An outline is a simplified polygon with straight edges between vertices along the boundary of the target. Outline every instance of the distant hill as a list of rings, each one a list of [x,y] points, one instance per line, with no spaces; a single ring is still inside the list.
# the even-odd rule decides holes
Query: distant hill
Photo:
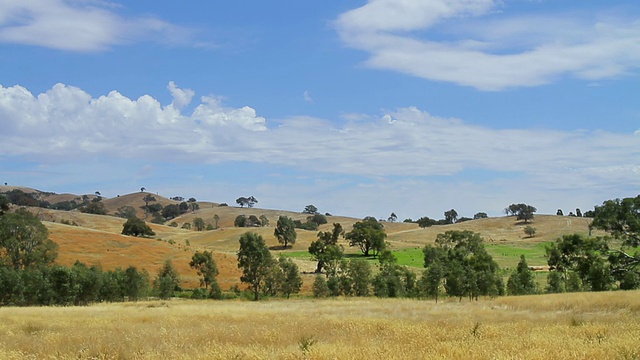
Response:
[[[218,280],[224,289],[240,281],[236,261],[239,237],[248,230],[260,234],[275,253],[307,250],[311,242],[317,239],[317,231],[298,230],[298,239],[291,249],[281,250],[273,232],[279,216],[285,216],[304,221],[308,214],[280,210],[226,206],[213,202],[198,202],[200,208],[194,212],[189,212],[169,221],[165,225],[149,224],[157,234],[153,239],[138,238],[120,235],[125,219],[109,216],[85,214],[78,211],[63,211],[40,208],[32,208],[50,231],[50,238],[60,246],[59,263],[70,265],[77,260],[90,264],[101,264],[105,270],[132,265],[149,270],[152,276],[166,258],[173,260],[187,286],[198,286],[197,275],[188,266],[189,259],[196,250],[213,250],[221,272]],[[588,234],[590,218],[584,218],[550,215],[536,215],[532,222],[525,224],[512,217],[501,217],[473,220],[455,224],[421,228],[415,223],[383,222],[391,249],[418,248],[433,242],[438,234],[450,230],[469,230],[480,233],[488,243],[503,244],[532,244],[554,240],[564,234],[575,233]],[[143,198],[148,192],[138,192],[102,200],[110,215],[115,213],[119,207],[131,206],[136,209],[138,217],[144,218]],[[56,194],[23,187],[0,186],[0,193],[17,189],[35,194],[47,201],[64,201],[83,197],[75,194]],[[266,216],[270,224],[266,227],[236,228],[232,225],[238,215]],[[200,217],[208,224],[214,224],[216,214],[219,218],[217,230],[199,232],[180,228],[185,223],[192,223],[196,217]],[[328,223],[319,227],[320,232],[330,230],[333,223],[341,223],[347,232],[358,219],[338,216],[327,216]],[[179,202],[152,193],[157,203],[165,206]],[[295,259],[303,271],[311,271],[315,268],[313,262]],[[535,237],[527,238],[523,230],[529,224],[537,229]],[[349,248],[345,239],[340,240],[347,252],[358,252],[353,248]],[[313,281],[312,275],[306,275],[306,287]],[[174,220],[179,227],[172,227],[167,224]]]

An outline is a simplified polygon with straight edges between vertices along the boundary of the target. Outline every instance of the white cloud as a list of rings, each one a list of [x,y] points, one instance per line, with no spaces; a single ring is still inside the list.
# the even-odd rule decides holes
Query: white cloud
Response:
[[[235,167],[239,164],[259,164],[293,170],[301,174],[311,174],[313,181],[284,178],[270,179],[263,174],[252,173],[256,195],[280,204],[271,206],[296,210],[300,199],[282,199],[270,192],[280,189],[312,194],[329,194],[318,199],[318,205],[338,214],[387,216],[390,211],[405,211],[407,217],[420,215],[439,216],[440,212],[452,207],[469,217],[476,211],[486,211],[498,215],[501,208],[516,201],[533,203],[543,211],[555,212],[554,207],[566,206],[587,208],[608,198],[624,196],[640,187],[640,137],[635,133],[615,133],[600,131],[564,131],[520,129],[495,129],[467,124],[461,119],[435,117],[425,111],[410,107],[375,115],[357,114],[339,125],[334,121],[309,117],[292,117],[271,125],[251,107],[229,108],[216,96],[203,96],[190,114],[183,113],[180,107],[190,103],[194,93],[171,82],[167,88],[173,95],[173,102],[165,106],[148,94],[132,100],[115,91],[97,98],[76,87],[58,84],[42,94],[34,95],[22,86],[0,87],[0,127],[4,133],[0,145],[3,173],[17,171],[6,164],[24,158],[66,174],[68,183],[77,177],[99,184],[110,176],[108,170],[97,170],[97,165],[87,174],[87,165],[97,160],[118,169],[118,181],[125,181],[126,173],[135,174],[146,163],[161,172],[175,166],[194,174],[192,179],[180,179],[187,188],[200,188],[213,179],[198,173],[205,163],[217,169]],[[64,183],[58,173],[33,176],[49,183]],[[141,187],[134,176],[127,185],[133,189]],[[219,192],[225,193],[225,186],[243,186],[220,182]],[[242,167],[237,176],[245,176],[250,166]],[[212,193],[217,201],[233,201]]]
[[[412,1],[370,0],[366,5],[342,14],[336,21],[337,30],[346,45],[369,52],[370,58],[365,62],[370,67],[397,71],[431,80],[451,82],[484,90],[500,90],[512,87],[543,85],[565,75],[592,80],[604,79],[624,75],[639,68],[640,60],[640,22],[632,17],[573,13],[569,14],[539,15],[527,17],[504,14],[492,14],[500,3],[492,0],[431,0],[418,2]],[[441,34],[448,35],[445,41]]]
[[[178,88],[174,82],[170,81],[167,87],[171,93],[173,100],[172,105],[177,109],[181,109],[190,103],[196,93],[190,89],[182,89]]]
[[[423,201],[443,201],[446,194],[454,206],[471,211],[471,206],[490,202],[489,193],[498,202],[515,201],[518,194],[525,193],[539,204],[550,204],[557,199],[589,199],[610,192],[615,194],[640,187],[640,137],[634,133],[625,134],[600,131],[565,131],[518,129],[495,129],[467,124],[463,120],[436,117],[423,110],[410,107],[374,116],[362,115],[337,127],[334,121],[309,117],[297,117],[281,120],[277,126],[271,126],[250,107],[228,108],[215,96],[203,96],[191,114],[183,114],[178,105],[187,105],[194,93],[170,83],[168,89],[175,95],[172,104],[164,106],[151,96],[145,95],[133,101],[116,91],[94,98],[79,88],[58,84],[46,92],[35,96],[21,86],[0,87],[0,128],[4,129],[0,152],[5,159],[23,156],[43,164],[87,162],[97,158],[114,163],[127,159],[142,163],[178,164],[198,168],[204,164],[256,163],[287,167],[328,177],[373,179],[366,187],[341,183],[330,190],[340,196],[325,202],[337,205],[341,198],[357,200],[357,196],[370,196],[382,209],[395,196],[415,208]],[[345,206],[342,213],[353,213],[351,208]],[[555,194],[549,199],[544,200],[544,194]],[[486,174],[476,179],[475,173]],[[471,193],[476,200],[468,200]],[[437,187],[439,194],[431,193]]]
[[[62,50],[90,52],[103,51],[117,45],[124,44],[144,39],[156,39],[161,42],[170,43],[183,43],[190,35],[190,31],[153,17],[141,17],[127,18],[117,15],[108,3],[93,1],[45,0],[1,0],[0,5],[0,42],[6,42],[40,46]]]
[[[214,151],[229,138],[243,138],[239,133],[265,129],[265,120],[257,115],[251,107],[237,109],[224,107],[212,97],[203,97],[203,103],[196,108],[192,116],[184,116],[174,104],[185,105],[192,91],[179,89],[173,83],[168,86],[174,96],[173,104],[164,107],[155,99],[147,95],[142,96],[136,100],[129,99],[115,90],[106,95],[95,98],[78,88],[58,83],[46,92],[35,96],[22,86],[0,87],[0,124],[4,130],[5,139],[0,146],[0,151],[8,155],[32,155],[48,158],[63,156],[81,157],[85,154],[103,154],[108,156],[142,158],[148,157],[181,156],[197,150]]]

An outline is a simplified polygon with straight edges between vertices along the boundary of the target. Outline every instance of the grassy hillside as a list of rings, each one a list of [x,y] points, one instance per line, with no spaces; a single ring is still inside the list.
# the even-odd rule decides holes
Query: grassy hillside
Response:
[[[229,301],[179,301],[102,304],[85,307],[62,307],[0,308],[0,359],[42,358],[71,359],[178,359],[433,359],[639,359],[640,353],[637,343],[640,333],[640,291],[589,293],[507,297],[470,302],[453,300],[438,303],[408,299],[342,298],[323,300],[280,300],[259,302]]]
[[[75,211],[60,211],[36,208],[32,209],[51,231],[51,237],[60,247],[60,263],[71,265],[76,259],[89,264],[100,264],[106,269],[133,265],[146,269],[153,274],[165,259],[172,259],[183,277],[184,286],[197,286],[196,273],[187,267],[188,261],[196,250],[214,250],[221,271],[219,281],[224,290],[240,281],[235,259],[239,238],[246,230],[261,234],[274,254],[287,254],[295,259],[302,271],[313,272],[315,265],[306,252],[311,242],[316,240],[317,231],[298,230],[297,242],[290,248],[282,250],[273,234],[278,217],[285,216],[304,221],[308,215],[303,213],[267,209],[224,206],[211,202],[198,202],[200,208],[194,212],[189,212],[172,220],[178,223],[178,228],[165,225],[149,224],[157,234],[154,239],[141,239],[119,235],[125,220],[117,217],[86,214]],[[480,233],[485,238],[487,249],[503,268],[514,268],[521,254],[526,255],[530,265],[546,265],[543,246],[564,234],[576,233],[587,234],[590,219],[550,215],[536,215],[532,222],[525,224],[512,217],[487,218],[455,224],[421,229],[417,224],[384,222],[388,243],[402,264],[414,267],[418,270],[422,267],[422,246],[433,242],[438,234],[450,230],[468,230]],[[149,193],[138,192],[102,200],[111,215],[120,207],[131,206],[137,209],[139,217],[144,218],[142,198]],[[238,215],[266,216],[269,220],[269,226],[256,228],[236,228],[232,225]],[[182,229],[182,223],[192,223],[196,217],[204,218],[205,223],[214,224],[216,214],[219,218],[217,230],[200,232]],[[319,231],[329,231],[334,222],[341,223],[347,232],[358,219],[336,216],[328,216],[328,223],[320,227]],[[538,229],[535,237],[527,238],[523,230],[528,224]],[[151,193],[162,206],[178,202]],[[349,247],[345,240],[341,239],[341,243],[348,254],[358,255],[358,249]],[[313,275],[305,275],[305,288],[309,288]],[[10,191],[12,187],[0,187],[0,191]],[[61,225],[65,221],[78,226]],[[46,197],[59,196],[41,192]],[[32,189],[20,188],[24,191],[38,191]],[[59,195],[74,198],[79,197],[74,195]]]

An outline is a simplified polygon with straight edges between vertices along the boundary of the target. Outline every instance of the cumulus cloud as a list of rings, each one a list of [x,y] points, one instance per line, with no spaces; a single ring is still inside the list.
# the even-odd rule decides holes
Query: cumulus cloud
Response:
[[[591,80],[604,79],[623,75],[639,68],[640,60],[640,22],[634,17],[577,13],[540,15],[525,17],[504,13],[495,15],[501,2],[490,0],[431,0],[418,2],[386,0],[369,0],[367,4],[340,15],[335,23],[342,40],[349,46],[366,51],[371,55],[365,64],[371,67],[397,71],[431,80],[449,82],[485,90],[500,90],[511,87],[534,86],[550,83],[559,77],[568,75]]]
[[[251,107],[229,108],[216,96],[203,96],[190,114],[183,114],[181,109],[195,94],[170,82],[168,88],[174,96],[173,103],[165,106],[147,94],[132,100],[115,91],[95,98],[77,87],[57,84],[43,94],[34,95],[22,86],[0,87],[0,127],[4,130],[0,151],[5,156],[27,156],[48,161],[80,160],[98,155],[107,158],[133,158],[142,161],[157,161],[181,163],[219,163],[227,161],[253,162],[296,167],[301,170],[379,178],[394,176],[416,177],[452,176],[478,170],[497,174],[519,174],[534,182],[539,181],[554,189],[569,189],[577,184],[588,187],[616,186],[621,183],[639,186],[640,158],[640,137],[633,133],[628,134],[599,131],[566,131],[518,129],[496,129],[471,125],[460,119],[435,117],[423,110],[411,107],[373,116],[359,116],[336,126],[336,121],[307,117],[292,117],[271,125]]]
[[[138,17],[128,18],[118,15],[109,4],[99,1],[39,0],[0,0],[0,42],[5,42],[32,45],[62,50],[90,52],[103,51],[117,45],[124,44],[144,39],[154,39],[166,43],[183,43],[190,35],[191,31],[153,17]]]
[[[265,119],[257,116],[255,110],[249,107],[237,109],[225,107],[211,97],[203,97],[203,101],[190,116],[180,113],[180,107],[186,104],[193,92],[187,89],[183,90],[172,83],[168,86],[174,97],[173,103],[165,106],[151,96],[145,95],[135,100],[127,98],[117,91],[95,98],[79,88],[58,83],[44,93],[35,96],[22,86],[0,87],[0,124],[4,130],[5,139],[0,146],[0,151],[7,155],[30,155],[48,158],[63,156],[80,157],[84,154],[100,154],[118,157],[157,157],[185,155],[200,148],[204,151],[214,151],[229,138],[243,138],[239,133],[264,130]]]

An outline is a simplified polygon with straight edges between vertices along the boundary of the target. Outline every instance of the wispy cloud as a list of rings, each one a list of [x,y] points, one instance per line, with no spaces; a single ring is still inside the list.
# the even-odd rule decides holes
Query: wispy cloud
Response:
[[[140,17],[125,17],[116,13],[117,7],[109,3],[100,1],[36,0],[2,0],[0,4],[0,42],[24,44],[71,51],[90,52],[103,51],[117,45],[132,43],[143,40],[150,40],[167,44],[183,44],[188,43],[193,31],[150,16]]]
[[[305,101],[311,104],[315,103],[314,102],[313,98],[311,96],[310,92],[307,90],[305,90],[303,94],[303,97]]]
[[[640,22],[634,16],[573,13],[539,15],[524,17],[505,13],[495,14],[501,3],[493,0],[432,0],[416,2],[402,2],[390,0],[370,0],[365,6],[341,14],[334,23],[342,39],[348,46],[368,52],[370,56],[365,64],[373,68],[392,70],[431,80],[449,82],[485,90],[501,90],[505,88],[535,86],[546,84],[566,75],[589,80],[605,79],[624,75],[640,68]]]

